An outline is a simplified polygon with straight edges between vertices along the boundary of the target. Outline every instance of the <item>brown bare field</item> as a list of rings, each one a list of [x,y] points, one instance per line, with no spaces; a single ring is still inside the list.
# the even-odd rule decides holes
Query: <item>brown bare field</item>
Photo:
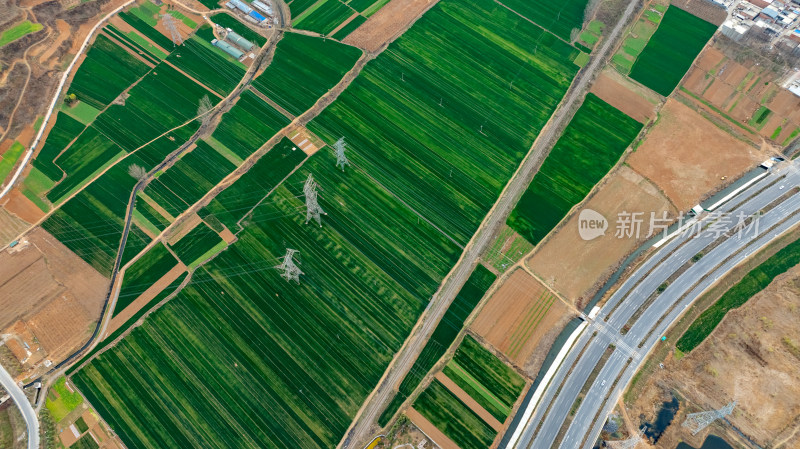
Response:
[[[646,93],[644,89],[627,81],[614,70],[605,70],[597,79],[590,90],[600,98],[631,117],[642,123],[646,123],[655,116],[655,107],[660,101],[651,93]]]
[[[321,148],[325,146],[324,142],[304,127],[299,127],[290,135],[290,140],[301,150],[309,156],[313,155],[315,153]]]
[[[711,70],[719,64],[726,56],[718,49],[712,46],[705,49],[697,59],[694,64],[703,72],[707,72]]]
[[[220,232],[219,233],[220,237],[227,243],[230,244],[234,243],[237,239],[237,238],[234,233],[230,231],[227,227],[223,227],[225,228]]]
[[[684,399],[675,420],[658,443],[658,447],[674,448],[676,443],[682,440],[698,447],[707,434],[712,433],[735,439],[736,435],[729,425],[717,423],[694,437],[679,425],[687,413],[718,408],[733,400],[738,401],[733,415],[728,418],[733,425],[760,446],[792,448],[800,447],[800,385],[797,381],[797,374],[800,370],[800,329],[797,325],[797,312],[800,307],[800,267],[794,267],[748,301],[744,306],[729,312],[710,337],[690,353],[679,360],[669,356],[664,362],[665,369],[656,371],[648,380],[645,391],[632,405],[631,415],[636,416],[641,413],[650,419],[654,415],[656,403],[673,389]]]
[[[15,215],[19,218],[29,223],[36,223],[46,215],[31,201],[20,192],[18,188],[14,188],[5,196],[5,204],[2,205],[7,211]]]
[[[37,313],[30,318],[28,324],[47,353],[50,360],[59,361],[68,355],[72,349],[78,347],[87,340],[92,331],[92,326],[99,317],[99,309],[94,316],[90,316],[88,312],[70,292],[65,292],[50,301]]]
[[[146,290],[129,305],[123,310],[119,312],[113,317],[106,330],[106,335],[110,335],[125,323],[145,306],[183,273],[188,269],[184,264],[179,262],[177,265]]]
[[[491,296],[469,328],[513,361],[531,376],[535,377],[549,348],[566,323],[574,315],[567,306],[553,296],[549,290],[532,276],[522,269],[516,269]]]
[[[431,423],[423,416],[413,408],[409,407],[404,414],[427,436],[433,440],[441,449],[460,449],[458,445],[449,438]]]
[[[40,342],[50,345],[48,351],[66,351],[73,341],[69,338],[82,336],[89,323],[99,318],[107,287],[108,280],[42,229],[36,228],[26,236],[29,244],[19,251],[0,251],[0,311],[0,329],[18,320],[25,320],[30,324]]]
[[[447,389],[463,402],[466,406],[474,412],[486,423],[495,430],[499,432],[502,430],[503,424],[500,422],[480,405],[480,404],[442,372],[438,371],[434,377]]]
[[[723,48],[709,47],[703,52],[690,70],[683,87],[694,94],[703,98],[716,108],[723,111],[739,123],[766,139],[772,139],[773,134],[778,132],[775,141],[780,144],[786,140],[792,132],[800,126],[800,98],[778,85],[779,75],[770,71],[754,59],[740,60],[732,56],[738,47],[732,46]],[[748,123],[763,104],[773,112],[769,120],[759,131]],[[699,107],[709,110],[708,106],[698,104]],[[754,140],[759,139],[751,135]]]
[[[556,290],[581,308],[603,281],[611,275],[618,264],[644,240],[650,231],[649,227],[651,212],[660,219],[666,211],[669,217],[676,217],[678,212],[656,186],[627,166],[622,166],[608,177],[585,204],[585,208],[599,212],[609,220],[609,226],[605,235],[589,241],[582,240],[578,232],[579,210],[574,211],[565,224],[535,250],[526,262],[530,269]],[[616,238],[616,219],[620,212],[642,212],[643,221],[640,238]]]
[[[198,225],[202,223],[202,219],[195,212],[184,217],[184,220],[168,231],[168,234],[164,234],[164,240],[170,245],[174,244]]]
[[[397,36],[409,27],[414,22],[429,8],[435,4],[436,0],[392,0],[373,15],[362,25],[345,38],[342,42],[370,51],[376,51],[393,40]]]
[[[0,206],[0,247],[4,247],[14,240],[22,232],[28,227],[28,223],[22,220],[18,217],[7,210],[4,206]]]
[[[661,189],[679,210],[687,210],[699,202],[704,196],[720,187],[725,182],[720,178],[733,179],[742,174],[763,160],[766,155],[721,130],[694,110],[673,99],[669,99],[661,111],[659,120],[646,136],[641,146],[626,160],[632,168],[652,181]]]

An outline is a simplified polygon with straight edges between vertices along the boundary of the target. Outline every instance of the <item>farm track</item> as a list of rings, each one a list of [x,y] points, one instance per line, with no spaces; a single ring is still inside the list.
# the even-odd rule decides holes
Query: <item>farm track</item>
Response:
[[[145,188],[154,175],[175,163],[185,151],[194,145],[203,135],[210,134],[219,122],[221,116],[229,110],[233,102],[243,91],[249,87],[250,83],[271,61],[277,44],[280,40],[281,32],[275,32],[269,39],[266,45],[260,49],[255,62],[247,71],[234,90],[214,107],[199,129],[194,133],[190,139],[179,148],[171,153],[165,160],[151,170],[146,177],[138,182],[131,193],[125,218],[125,223],[120,244],[111,276],[109,288],[99,321],[88,341],[80,348],[37,379],[27,384],[26,388],[48,375],[52,379],[59,376],[85,353],[90,351],[101,341],[97,338],[104,335],[111,319],[119,291],[117,279],[121,266],[121,261],[132,221],[136,195]],[[153,243],[161,241],[157,238]],[[87,183],[85,187],[92,183]]]
[[[479,258],[506,220],[514,206],[532,180],[552,148],[558,135],[569,122],[576,111],[576,103],[582,100],[590,83],[601,69],[610,52],[614,48],[639,1],[631,1],[615,26],[583,70],[577,76],[561,104],[537,138],[530,150],[467,246],[461,257],[433,298],[430,305],[420,318],[416,327],[389,367],[378,385],[364,404],[339,445],[343,448],[356,448],[369,439],[374,430],[378,418],[394,393],[394,388],[403,380],[430,337],[433,331],[471,273]]]

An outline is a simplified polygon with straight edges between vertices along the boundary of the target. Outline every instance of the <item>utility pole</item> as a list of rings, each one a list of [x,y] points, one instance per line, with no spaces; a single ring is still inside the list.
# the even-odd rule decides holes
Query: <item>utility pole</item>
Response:
[[[336,162],[336,167],[340,167],[344,173],[345,166],[351,165],[348,159],[345,154],[346,148],[346,143],[343,136],[334,144],[334,148],[336,152],[337,161]]]
[[[273,267],[284,272],[280,276],[284,278],[288,281],[294,281],[299,284],[299,276],[303,273],[293,259],[294,255],[298,253],[298,250],[287,248],[285,256],[281,258],[282,261],[280,265]]]
[[[318,203],[318,199],[317,184],[310,173],[304,185],[304,192],[307,211],[306,224],[313,218],[321,228],[321,215],[327,215]]]
[[[165,27],[169,32],[171,36],[171,39],[175,45],[181,45],[183,42],[183,38],[180,33],[178,26],[173,16],[169,14],[163,14],[162,17]]]
[[[737,402],[734,401],[717,410],[695,413],[687,415],[686,420],[682,423],[682,427],[686,427],[690,429],[693,435],[695,435],[701,431],[713,422],[717,420],[725,417],[731,414]]]

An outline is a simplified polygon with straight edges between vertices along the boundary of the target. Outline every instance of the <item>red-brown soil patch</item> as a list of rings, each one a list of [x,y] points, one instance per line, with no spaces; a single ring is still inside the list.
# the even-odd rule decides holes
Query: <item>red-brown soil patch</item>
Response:
[[[704,72],[708,72],[719,64],[725,57],[723,53],[719,50],[713,47],[707,47],[702,53],[694,64]]]
[[[237,239],[237,237],[226,227],[220,232],[219,233],[220,237],[227,243],[229,244],[234,243]]]
[[[728,312],[722,322],[702,344],[678,360],[669,356],[664,362],[664,369],[657,369],[646,381],[647,388],[632,404],[631,417],[644,413],[648,418],[654,415],[656,402],[666,393],[675,389],[685,400],[672,424],[659,442],[658,447],[673,448],[681,439],[697,448],[709,432],[735,438],[735,433],[728,424],[715,423],[694,437],[680,425],[686,414],[721,407],[731,401],[738,401],[733,413],[728,419],[730,423],[761,447],[797,448],[800,438],[797,431],[800,412],[800,384],[797,380],[797,374],[800,370],[800,329],[797,325],[797,311],[800,307],[800,267],[794,267],[752,298],[743,306]]]
[[[684,87],[697,95],[701,95],[706,89],[711,82],[712,84],[715,78],[705,77],[706,73],[702,71],[698,70],[692,70],[687,76],[684,82]]]
[[[434,377],[447,389],[457,397],[470,409],[474,412],[485,422],[496,431],[501,431],[503,426],[496,418],[483,408],[480,404],[442,372],[438,371]]]
[[[92,331],[92,327],[99,317],[99,310],[94,318],[69,291],[65,291],[50,301],[27,322],[47,353],[49,359],[58,362],[67,356],[73,349],[78,347],[87,340]]]
[[[799,111],[800,111],[800,98],[787,90],[781,90],[771,102],[770,101],[769,107],[773,112],[779,115],[788,116]]]
[[[522,269],[516,269],[502,284],[490,298],[471,325],[472,330],[530,374],[535,375],[541,365],[550,345],[571,316],[569,308],[553,296],[547,288]]]
[[[659,100],[651,101],[642,94],[634,91],[628,82],[624,84],[609,72],[606,72],[600,75],[592,87],[590,91],[606,102],[633,118],[642,123],[646,123],[655,116],[655,107]]]
[[[563,296],[577,304],[580,309],[600,284],[612,274],[618,264],[644,240],[649,232],[651,213],[660,219],[666,211],[669,217],[675,217],[678,212],[652,183],[627,166],[621,166],[602,183],[581,209],[592,209],[607,218],[609,225],[605,235],[589,241],[582,240],[578,232],[580,210],[575,210],[563,226],[537,247],[526,263],[534,272]],[[641,212],[642,228],[638,238],[616,238],[617,216],[623,212]]]
[[[33,140],[36,132],[33,127],[33,124],[31,124],[22,129],[22,130],[15,140],[26,147],[26,152]]]
[[[423,416],[413,408],[408,408],[405,413],[408,418],[427,436],[433,440],[441,449],[460,449],[458,445],[449,438],[431,423]]]
[[[428,9],[436,4],[436,0],[392,0],[373,15],[362,25],[344,39],[344,43],[362,48],[368,51],[375,51],[392,41],[409,27]]]
[[[107,335],[111,334],[124,324],[174,281],[183,273],[188,269],[184,264],[179,262],[177,265],[156,282],[152,285],[123,310],[119,312],[113,317],[106,330]]]
[[[290,140],[296,145],[298,149],[303,151],[306,155],[310,156],[317,152],[320,148],[325,146],[323,141],[314,135],[304,127],[299,127],[294,131],[290,137]]]
[[[628,163],[632,168],[652,181],[669,197],[679,210],[688,210],[705,197],[708,193],[718,189],[724,182],[721,178],[731,179],[736,178],[766,157],[757,150],[719,129],[712,123],[690,108],[673,99],[669,99],[660,114],[660,120],[650,131],[639,148],[628,159]]]
[[[24,249],[12,252],[8,250],[0,252],[0,311],[0,329],[17,320],[32,320],[37,327],[37,338],[43,342],[56,342],[64,337],[50,338],[48,315],[38,315],[42,311],[47,310],[51,302],[61,302],[60,306],[68,305],[76,310],[77,317],[85,320],[75,328],[69,328],[80,334],[93,321],[99,318],[107,287],[108,280],[46,232],[38,227],[25,236],[29,243]],[[66,329],[52,328],[56,335],[63,335]],[[50,348],[55,351],[67,348],[63,346]],[[66,309],[58,309],[66,313]],[[43,324],[37,326],[37,321]]]
[[[171,245],[176,243],[198,225],[202,223],[202,219],[196,213],[192,213],[184,218],[181,222],[172,229],[168,230],[168,234],[164,234],[164,240]]]
[[[29,223],[36,223],[46,215],[31,201],[20,192],[18,188],[14,188],[5,196],[6,200],[3,206],[6,210],[15,215],[19,218]]]

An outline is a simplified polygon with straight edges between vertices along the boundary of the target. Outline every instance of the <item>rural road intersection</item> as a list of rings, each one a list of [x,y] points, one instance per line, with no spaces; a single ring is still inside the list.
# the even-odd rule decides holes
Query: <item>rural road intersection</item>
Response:
[[[800,222],[800,195],[794,192],[794,187],[800,186],[800,174],[795,163],[783,166],[731,199],[717,211],[732,216],[749,216],[766,210],[758,220],[750,222],[740,233],[734,232],[738,220],[734,219],[723,226],[731,231],[729,235],[718,235],[705,229],[699,233],[686,233],[673,238],[633,273],[610,298],[572,348],[551,382],[531,419],[527,422],[516,448],[592,448],[608,415],[648,353],[659,341],[661,336],[689,305],[717,280],[768,243]],[[711,224],[715,216],[708,216],[700,219],[702,225]],[[658,294],[658,287],[669,281],[668,287]],[[582,392],[585,396],[576,408],[576,401]],[[699,260],[691,261],[697,253],[704,253]],[[592,383],[588,382],[594,371],[597,375]],[[600,363],[605,353],[608,357],[604,365]],[[630,329],[624,334],[620,333],[625,327]]]

